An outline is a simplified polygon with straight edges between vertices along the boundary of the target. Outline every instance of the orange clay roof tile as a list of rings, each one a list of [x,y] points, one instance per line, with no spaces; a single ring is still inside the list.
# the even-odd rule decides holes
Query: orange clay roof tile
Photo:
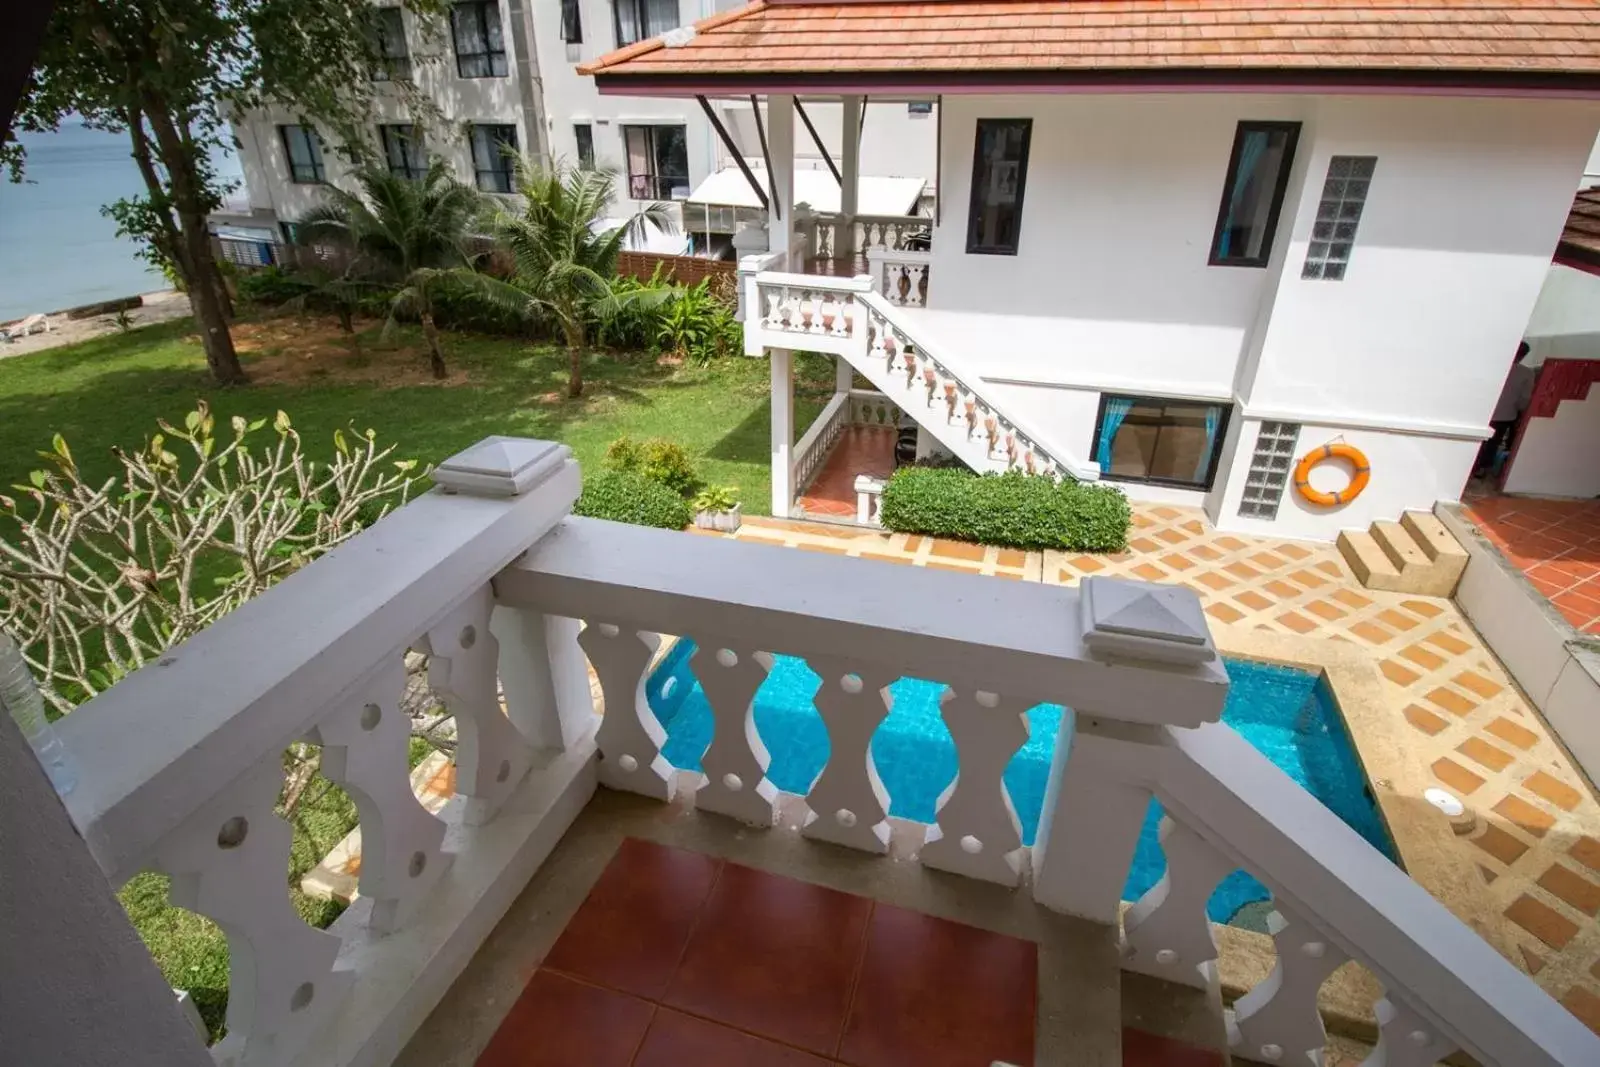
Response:
[[[1019,0],[923,0],[919,2],[758,2],[703,20],[688,43],[669,48],[659,37],[610,53],[578,68],[622,82],[632,76],[908,74],[1045,70],[1263,72],[1277,70],[1409,71],[1537,74],[1600,74],[1600,0]]]

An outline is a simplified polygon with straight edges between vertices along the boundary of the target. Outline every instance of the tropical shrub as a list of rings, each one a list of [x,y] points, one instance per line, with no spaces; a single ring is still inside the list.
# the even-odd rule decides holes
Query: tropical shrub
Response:
[[[607,283],[618,304],[615,313],[604,319],[596,318],[591,324],[596,343],[618,350],[631,351],[653,351],[675,286],[664,278],[659,265],[652,278],[645,282],[629,276],[615,276]],[[668,295],[634,298],[634,293],[664,293]]]
[[[604,463],[606,469],[634,473],[666,487],[681,496],[691,496],[702,484],[695,466],[682,446],[668,440],[657,438],[636,442],[628,436],[616,438],[607,448]]]
[[[278,307],[304,294],[307,288],[306,280],[295,272],[273,265],[257,270],[241,273],[236,282],[238,297],[241,302],[262,307]]]
[[[680,358],[693,358],[703,363],[712,359],[740,351],[743,343],[742,329],[735,317],[735,309],[712,293],[707,279],[695,286],[681,291],[662,312],[654,340],[656,350]]]
[[[882,499],[881,522],[893,531],[943,536],[980,543],[1027,549],[1057,549],[1093,552],[1114,552],[1124,550],[1132,516],[1125,496],[1114,487],[1065,481],[1015,471],[977,475],[968,470],[904,466],[888,480]]]
[[[583,489],[573,511],[577,515],[673,530],[682,529],[693,521],[693,513],[683,496],[660,483],[632,470],[607,469],[599,471],[585,479]]]

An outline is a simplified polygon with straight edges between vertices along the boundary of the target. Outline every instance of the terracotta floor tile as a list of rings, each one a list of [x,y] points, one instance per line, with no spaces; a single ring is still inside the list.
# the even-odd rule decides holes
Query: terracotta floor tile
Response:
[[[1273,606],[1273,601],[1266,597],[1252,590],[1247,590],[1233,598],[1238,602],[1253,611],[1261,611]]]
[[[1221,1067],[1226,1062],[1221,1051],[1204,1049],[1171,1039],[1124,1027],[1122,1034],[1122,1061],[1125,1067]]]
[[[710,856],[629,838],[625,840],[544,961],[544,966],[648,999],[658,999],[666,989],[684,951],[695,920],[715,880],[720,863]]]
[[[1416,728],[1429,735],[1436,735],[1449,725],[1448,721],[1434,713],[1415,704],[1407,706],[1404,710],[1405,717]]]
[[[1524,788],[1566,811],[1574,810],[1582,798],[1582,794],[1575,788],[1543,771],[1538,771],[1523,782]]]
[[[832,1054],[845,1020],[851,980],[858,960],[871,904],[866,899],[727,863],[710,896],[676,974],[662,1003],[824,1055]]]
[[[1455,676],[1452,680],[1458,685],[1476,694],[1486,700],[1495,696],[1503,690],[1503,686],[1472,671],[1465,671]]]
[[[1313,600],[1303,605],[1303,610],[1319,617],[1326,621],[1333,621],[1345,617],[1347,613],[1325,600]]]
[[[1485,779],[1448,757],[1441,757],[1431,765],[1432,772],[1442,783],[1456,793],[1464,795],[1471,794],[1483,785]]]
[[[1400,686],[1408,686],[1420,677],[1418,673],[1394,660],[1383,660],[1380,667],[1381,672],[1391,681]]]
[[[1226,603],[1217,603],[1208,606],[1204,609],[1207,614],[1219,620],[1225,624],[1235,623],[1245,617],[1244,613]]]
[[[1600,840],[1585,835],[1579,837],[1569,848],[1569,854],[1579,862],[1596,872],[1600,872]]]
[[[874,910],[859,978],[839,1058],[858,1067],[962,1067],[1000,1061],[1025,1065],[1033,1061],[1037,970],[1037,947],[1029,942],[882,904]]]
[[[1457,746],[1457,751],[1468,758],[1492,771],[1501,771],[1513,762],[1514,757],[1502,750],[1475,736],[1467,739]]]
[[[1391,608],[1379,613],[1377,618],[1385,624],[1398,631],[1404,632],[1413,628],[1418,625],[1417,621],[1405,613]]]
[[[1193,562],[1182,554],[1174,552],[1161,557],[1160,562],[1171,570],[1180,572],[1189,570],[1195,566]]]
[[[1278,622],[1294,632],[1301,634],[1306,634],[1318,628],[1318,624],[1311,619],[1292,610],[1276,617]]]
[[[957,560],[982,561],[987,551],[986,546],[942,539],[936,539],[930,552],[931,556]]]
[[[1505,909],[1504,915],[1552,948],[1561,949],[1576,935],[1578,928],[1576,924],[1547,905],[1528,894],[1524,894]]]
[[[629,1067],[651,1020],[654,1007],[647,1002],[614,991],[601,989],[543,969],[536,972],[477,1062],[477,1067],[604,1067]]]
[[[1471,651],[1473,646],[1450,633],[1440,632],[1425,637],[1424,640],[1452,656],[1459,656]]]
[[[1532,834],[1541,837],[1554,825],[1554,818],[1548,813],[1513,794],[1508,794],[1493,806],[1493,811]]]
[[[1466,716],[1478,706],[1475,702],[1446,687],[1438,687],[1426,694],[1428,700],[1442,708],[1458,716]]]
[[[1600,914],[1600,885],[1558,863],[1551,865],[1537,883],[1544,889],[1590,917]]]
[[[1353,590],[1342,588],[1330,594],[1332,598],[1353,609],[1361,609],[1372,605],[1372,600]]]
[[[1198,576],[1193,580],[1215,591],[1220,591],[1232,587],[1235,583],[1230,579],[1214,572],[1208,572]]]
[[[1520,749],[1527,750],[1537,743],[1539,735],[1502,716],[1500,716],[1483,728],[1486,732]]]
[[[1393,634],[1374,623],[1369,621],[1361,621],[1349,627],[1349,632],[1362,640],[1371,644],[1380,645],[1386,643],[1393,638]]]
[[[1424,618],[1434,618],[1445,610],[1436,603],[1423,600],[1410,599],[1402,602],[1402,605],[1410,611]]]
[[[813,1055],[698,1018],[661,1008],[656,1013],[632,1067],[805,1067],[827,1067],[829,1062]]]
[[[1400,656],[1416,664],[1426,670],[1434,670],[1446,663],[1445,658],[1437,654],[1418,642],[1400,651]]]
[[[1591,1030],[1600,1033],[1600,997],[1581,986],[1575,985],[1561,998],[1561,1004]]]
[[[1485,822],[1483,834],[1471,839],[1472,843],[1508,867],[1528,851],[1528,845],[1492,822]]]

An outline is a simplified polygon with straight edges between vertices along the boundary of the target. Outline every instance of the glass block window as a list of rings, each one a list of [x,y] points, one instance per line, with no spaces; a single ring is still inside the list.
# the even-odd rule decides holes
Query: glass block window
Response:
[[[1266,421],[1261,424],[1238,512],[1241,516],[1271,520],[1275,518],[1294,463],[1294,451],[1301,426],[1295,423]]]
[[[1302,273],[1302,279],[1342,280],[1345,275],[1377,162],[1376,156],[1333,156],[1330,163]]]

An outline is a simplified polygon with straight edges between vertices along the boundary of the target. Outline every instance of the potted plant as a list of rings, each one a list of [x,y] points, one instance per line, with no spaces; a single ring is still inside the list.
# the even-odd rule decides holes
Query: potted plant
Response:
[[[691,503],[695,513],[695,527],[722,532],[733,532],[739,528],[741,521],[741,506],[737,500],[734,487],[708,487],[697,494]]]

